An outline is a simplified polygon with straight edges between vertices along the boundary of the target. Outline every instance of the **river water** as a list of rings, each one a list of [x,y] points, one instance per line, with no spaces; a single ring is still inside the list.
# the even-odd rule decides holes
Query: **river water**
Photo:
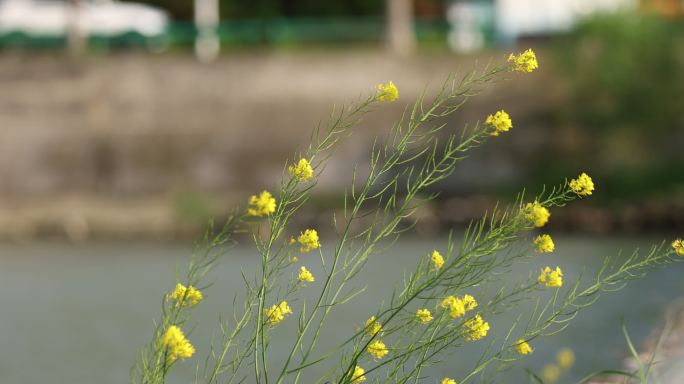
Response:
[[[147,342],[165,292],[173,288],[177,271],[182,270],[190,249],[186,245],[154,243],[97,243],[74,244],[44,243],[0,244],[0,383],[101,384],[128,383],[130,367],[139,348]],[[623,318],[633,339],[639,343],[661,325],[662,312],[669,303],[684,294],[683,264],[654,271],[618,292],[608,293],[594,305],[580,314],[565,332],[534,342],[535,352],[511,370],[502,374],[497,383],[525,383],[523,367],[537,372],[552,359],[559,347],[568,347],[576,351],[577,363],[559,382],[572,382],[595,370],[619,368],[621,359],[626,356],[626,345],[619,326]],[[323,337],[331,343],[353,332],[380,302],[379,297],[391,291],[393,282],[400,282],[404,272],[415,263],[417,258],[444,244],[444,240],[404,240],[370,262],[358,278],[366,283],[366,291],[332,318],[332,326]],[[562,265],[567,282],[584,270],[593,272],[604,255],[615,255],[620,248],[628,253],[636,247],[644,247],[661,240],[653,238],[566,236],[554,236],[557,250],[552,256],[542,256],[504,276],[502,283],[516,276],[521,277],[543,265]],[[198,356],[206,356],[208,342],[217,331],[218,313],[229,313],[233,295],[241,289],[240,270],[254,268],[258,258],[250,248],[235,247],[223,260],[211,277],[214,284],[208,291],[206,300],[196,309],[191,338],[198,348]],[[427,371],[426,383],[433,383],[444,374],[458,378],[468,369],[479,346],[472,351],[448,356],[443,363]],[[171,383],[193,383],[193,368],[200,358],[193,358],[182,363]],[[291,324],[273,332],[273,354],[282,356],[284,349],[278,345],[286,340],[296,320],[292,317]],[[505,316],[493,322],[491,337],[501,336],[496,324],[504,324],[515,316]],[[312,255],[307,263],[315,274],[319,271]]]

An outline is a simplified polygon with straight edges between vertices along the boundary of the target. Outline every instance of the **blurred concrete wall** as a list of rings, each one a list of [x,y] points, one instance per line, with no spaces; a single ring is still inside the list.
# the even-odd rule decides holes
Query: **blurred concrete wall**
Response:
[[[90,228],[95,220],[105,227],[117,217],[124,232],[137,233],[139,227],[162,228],[175,220],[172,201],[174,192],[187,189],[218,197],[221,205],[240,202],[249,194],[272,186],[279,178],[285,159],[307,143],[312,128],[327,117],[333,106],[372,92],[375,84],[392,80],[400,87],[400,102],[381,106],[377,112],[369,115],[328,166],[319,186],[319,193],[340,193],[346,186],[355,163],[366,161],[372,135],[385,132],[408,104],[413,102],[428,82],[436,88],[449,73],[473,67],[475,58],[429,53],[402,60],[372,52],[326,51],[299,53],[254,53],[228,54],[212,65],[200,65],[187,56],[116,55],[104,57],[90,57],[76,66],[51,55],[3,54],[0,59],[0,235],[4,227],[31,234],[43,227],[69,227],[65,222],[74,222],[77,237],[79,225]],[[538,108],[527,97],[542,80],[538,77],[517,78],[514,85],[495,85],[455,122],[476,121],[483,114],[500,108],[503,101],[517,100],[514,109]],[[503,58],[503,53],[488,53],[479,58],[483,60]],[[479,168],[468,174],[483,174]]]

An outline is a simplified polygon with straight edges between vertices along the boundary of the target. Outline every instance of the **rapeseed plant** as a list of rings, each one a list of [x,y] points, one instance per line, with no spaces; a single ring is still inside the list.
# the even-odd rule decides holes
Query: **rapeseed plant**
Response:
[[[510,323],[504,339],[491,340],[475,366],[453,373],[460,383],[472,382],[477,374],[490,383],[500,371],[533,352],[530,341],[562,331],[580,311],[594,302],[601,293],[619,287],[655,267],[683,260],[684,244],[676,239],[669,248],[662,244],[645,253],[636,252],[617,264],[609,256],[589,284],[571,276],[569,284],[564,284],[562,268],[545,266],[537,277],[532,267],[529,276],[511,286],[503,286],[494,276],[523,261],[534,260],[536,252],[554,252],[555,245],[549,233],[532,238],[534,229],[542,227],[551,219],[551,211],[595,192],[593,180],[585,173],[528,199],[523,193],[508,208],[498,208],[469,225],[458,244],[451,233],[447,242],[417,256],[415,266],[389,298],[377,298],[377,308],[365,322],[361,319],[347,330],[349,336],[335,348],[322,350],[319,344],[327,320],[350,304],[362,290],[349,287],[370,258],[381,254],[384,243],[395,241],[404,233],[416,209],[436,195],[425,195],[428,188],[449,177],[468,152],[514,127],[511,117],[502,109],[460,132],[450,129],[442,119],[457,112],[461,106],[491,83],[512,72],[529,73],[539,68],[535,53],[529,49],[499,65],[471,72],[459,79],[451,75],[430,100],[423,94],[394,124],[384,142],[373,146],[366,176],[353,173],[344,198],[344,213],[333,218],[338,237],[330,242],[330,249],[323,250],[316,229],[295,230],[289,221],[307,201],[328,158],[342,139],[347,138],[361,118],[385,102],[396,102],[400,92],[393,82],[378,85],[368,96],[332,114],[326,127],[315,129],[307,149],[289,160],[277,188],[250,197],[245,208],[235,210],[222,228],[209,227],[203,239],[197,243],[182,283],[168,296],[149,345],[142,351],[131,382],[143,384],[163,384],[177,360],[191,357],[196,351],[180,330],[191,318],[191,309],[202,302],[199,284],[214,267],[237,231],[250,231],[261,260],[253,275],[243,271],[245,291],[234,295],[231,318],[220,323],[220,337],[198,365],[196,383],[326,383],[353,384],[365,382],[402,383],[435,382],[425,379],[424,369],[470,344],[491,337],[489,320],[525,301],[536,304],[525,322]],[[296,321],[296,330],[289,335],[283,361],[270,358],[271,333],[280,331],[280,323]],[[317,281],[306,266],[294,266],[298,254],[318,250],[322,273]],[[550,381],[557,380],[562,370],[556,363],[542,373]],[[477,286],[495,287],[493,294],[472,295],[464,293]],[[312,367],[325,366],[325,374],[313,378],[307,375]],[[300,289],[312,282],[305,290],[315,293],[312,301],[299,296]],[[445,376],[442,384],[456,384],[456,380]],[[558,364],[570,364],[567,355]]]

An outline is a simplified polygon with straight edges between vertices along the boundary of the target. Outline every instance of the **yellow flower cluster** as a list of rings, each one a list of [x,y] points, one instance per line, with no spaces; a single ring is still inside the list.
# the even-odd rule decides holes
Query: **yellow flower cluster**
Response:
[[[509,115],[503,110],[501,110],[492,115],[488,116],[485,121],[485,124],[495,129],[491,134],[493,136],[498,136],[500,133],[505,132],[512,128],[512,121]]]
[[[562,369],[567,370],[571,368],[575,363],[575,355],[573,351],[568,348],[563,348],[558,351],[556,359],[558,364]]]
[[[541,205],[539,202],[535,201],[534,203],[527,203],[523,210],[525,217],[528,221],[536,227],[541,227],[545,225],[548,221],[550,216],[548,209]]]
[[[166,358],[169,363],[176,361],[178,359],[183,359],[191,357],[195,353],[195,349],[185,336],[181,329],[178,326],[172,325],[165,332],[161,340],[161,344],[165,349]]]
[[[674,250],[675,250],[676,254],[680,256],[684,256],[684,241],[681,239],[677,239],[673,241],[671,245]]]
[[[538,236],[534,239],[533,243],[536,247],[537,253],[550,253],[554,251],[555,245],[550,235],[546,234]]]
[[[430,259],[433,266],[436,270],[437,270],[441,269],[444,263],[444,259],[442,255],[436,250],[434,250],[431,255]]]
[[[298,275],[298,279],[300,282],[307,283],[311,283],[315,281],[315,279],[313,275],[305,266],[301,266],[300,271]]]
[[[489,324],[482,319],[480,315],[476,315],[475,317],[465,322],[465,325],[467,329],[465,336],[466,341],[476,341],[485,337],[490,329]]]
[[[287,171],[300,181],[306,181],[312,178],[314,171],[308,160],[302,157],[296,165],[290,165]]]
[[[507,62],[513,63],[513,70],[519,72],[526,73],[530,73],[538,68],[538,62],[535,54],[532,49],[528,49],[522,53],[518,55],[510,54]]]
[[[516,343],[515,348],[517,352],[521,355],[527,355],[533,352],[533,348],[523,339],[519,339]]]
[[[567,348],[562,348],[557,354],[555,363],[549,364],[544,367],[542,371],[542,377],[546,382],[551,383],[555,383],[561,376],[564,371],[568,371],[575,363],[575,354],[571,349]]]
[[[473,296],[467,294],[462,297],[449,296],[442,300],[440,306],[443,308],[448,309],[451,317],[455,319],[460,317],[464,315],[478,306],[477,302]]]
[[[367,349],[368,353],[372,355],[376,360],[382,359],[382,358],[389,353],[388,349],[385,344],[381,341],[379,340],[375,340],[369,345]]]
[[[247,216],[263,216],[268,215],[275,212],[276,206],[276,200],[268,191],[264,191],[258,196],[254,195],[250,197],[248,204],[249,204],[247,211]]]
[[[441,384],[457,384],[457,383],[454,379],[446,377],[442,379]]]
[[[592,178],[585,173],[582,173],[578,178],[570,181],[569,185],[571,190],[580,196],[586,196],[591,195],[594,190],[594,184]]]
[[[292,311],[286,301],[282,301],[279,305],[274,305],[269,308],[264,310],[264,314],[266,315],[266,323],[272,326],[279,324],[283,320],[284,320],[287,315],[292,314]]]
[[[560,268],[561,267],[557,267],[553,270],[548,266],[541,271],[541,273],[538,278],[538,282],[547,286],[545,287],[562,287],[563,282],[562,278],[563,274]]]
[[[431,313],[428,309],[420,309],[416,311],[416,316],[422,324],[426,324],[430,323],[433,319],[433,317]]]
[[[187,287],[179,283],[178,283],[175,288],[173,292],[166,295],[166,300],[169,301],[174,300],[177,306],[184,306],[191,307],[196,305],[203,300],[203,296],[201,292],[192,286]]]
[[[391,80],[389,83],[382,83],[377,85],[377,97],[376,95],[377,100],[383,102],[385,101],[390,102],[394,101],[399,98],[399,93],[397,88]]]
[[[300,250],[302,253],[306,253],[312,250],[320,248],[319,237],[315,229],[307,229],[302,233],[301,232],[297,240],[301,246]]]
[[[375,316],[371,316],[365,323],[365,330],[368,335],[372,337],[372,336],[379,335],[381,336],[383,331],[382,325],[381,323],[377,321]]]
[[[365,370],[359,366],[355,366],[354,371],[352,375],[352,381],[351,379],[352,384],[355,384],[360,383],[366,381],[365,374]]]
[[[549,364],[544,367],[542,371],[542,377],[544,380],[544,382],[551,383],[555,383],[560,378],[561,374],[561,370],[558,366],[553,364]]]

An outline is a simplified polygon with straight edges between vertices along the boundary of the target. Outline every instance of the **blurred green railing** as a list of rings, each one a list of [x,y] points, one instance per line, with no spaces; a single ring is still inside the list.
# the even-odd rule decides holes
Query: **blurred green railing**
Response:
[[[338,18],[328,19],[298,18],[296,19],[264,19],[223,21],[218,28],[218,34],[223,45],[247,46],[270,45],[296,45],[338,43],[370,43],[383,41],[385,23],[383,18]],[[191,46],[197,34],[197,30],[192,22],[176,22],[171,23],[163,36],[151,38],[132,32],[115,36],[90,36],[89,41],[90,46],[123,46],[138,47],[163,42],[175,47]],[[17,32],[0,35],[0,47],[57,48],[64,46],[65,36],[35,36]],[[446,40],[448,26],[446,20],[417,20],[415,24],[416,35],[419,42],[443,44]]]

